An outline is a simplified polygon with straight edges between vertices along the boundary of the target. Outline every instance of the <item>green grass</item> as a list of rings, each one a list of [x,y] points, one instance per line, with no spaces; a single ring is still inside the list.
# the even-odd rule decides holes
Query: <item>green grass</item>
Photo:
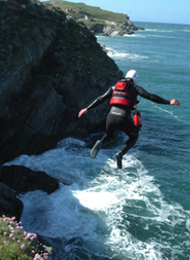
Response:
[[[44,251],[42,247],[39,243],[37,239],[37,235],[35,234],[24,231],[23,227],[20,222],[16,222],[15,217],[10,218],[3,215],[0,219],[0,259],[7,260],[29,260],[33,259],[38,260],[49,259],[48,253]]]
[[[94,18],[104,20],[113,21],[117,23],[122,23],[126,21],[126,16],[125,14],[112,12],[100,9],[99,7],[95,7],[86,5],[83,3],[73,3],[65,1],[61,1],[55,0],[52,1],[42,2],[48,4],[50,3],[56,7],[60,7],[62,9],[72,8],[75,11],[84,13],[88,15],[89,14],[95,16]]]

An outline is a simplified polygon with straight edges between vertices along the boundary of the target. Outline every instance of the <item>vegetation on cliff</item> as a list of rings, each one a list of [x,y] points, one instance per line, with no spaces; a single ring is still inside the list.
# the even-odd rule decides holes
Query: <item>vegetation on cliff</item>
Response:
[[[0,259],[7,259],[11,260],[15,259],[24,260],[32,260],[32,259],[36,260],[51,259],[51,253],[48,248],[46,249],[38,242],[36,234],[26,232],[23,228],[22,223],[15,220],[15,216],[10,218],[3,215],[0,219]]]
[[[49,1],[43,2],[48,5],[53,4],[53,6],[58,7],[67,12],[73,13],[73,16],[78,18],[83,16],[86,15],[90,17],[88,18],[92,18],[92,21],[101,21],[103,22],[107,20],[112,22],[121,23],[125,22],[126,20],[126,16],[125,14],[112,12],[105,10],[103,10],[99,7],[90,6],[83,3],[74,3],[66,1],[54,0],[56,1]]]

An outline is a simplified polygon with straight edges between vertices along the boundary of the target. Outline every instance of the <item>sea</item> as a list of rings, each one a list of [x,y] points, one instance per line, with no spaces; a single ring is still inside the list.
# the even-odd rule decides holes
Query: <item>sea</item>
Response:
[[[134,24],[146,30],[136,31],[134,35],[104,37],[106,36],[97,36],[98,43],[106,47],[109,55],[124,73],[131,69],[135,69],[139,74],[138,84],[148,91],[169,100],[177,98],[180,102],[180,106],[161,105],[139,97],[139,102],[138,108],[141,113],[143,125],[137,143],[123,158],[123,169],[117,169],[115,155],[120,150],[127,138],[125,134],[119,132],[113,143],[103,147],[95,159],[90,158],[90,151],[95,141],[102,136],[104,132],[92,134],[83,141],[72,138],[67,138],[59,142],[56,148],[39,155],[22,155],[10,162],[5,163],[25,166],[37,171],[44,171],[60,181],[60,188],[51,194],[39,190],[18,195],[24,204],[24,208],[21,220],[26,231],[33,232],[47,239],[53,247],[55,260],[190,260],[190,105],[190,25],[134,22]],[[63,185],[64,181],[70,185]]]

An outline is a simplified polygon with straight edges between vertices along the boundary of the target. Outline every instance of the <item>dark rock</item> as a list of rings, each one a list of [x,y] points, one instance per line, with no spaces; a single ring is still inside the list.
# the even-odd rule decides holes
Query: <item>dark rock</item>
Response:
[[[101,23],[97,23],[93,24],[93,25],[89,27],[90,31],[95,34],[103,34],[104,33],[104,29],[105,25]]]
[[[23,203],[17,198],[16,197],[16,192],[14,191],[9,187],[3,183],[0,182],[0,217],[3,213],[4,214],[7,216],[15,216],[17,220],[20,220],[23,208]]]
[[[1,177],[0,181],[2,182],[18,193],[21,193],[35,190],[40,189],[47,192],[47,193],[51,193],[55,191],[55,190],[59,188],[59,182],[55,179],[43,172],[34,172],[28,168],[21,166],[11,165],[13,166],[3,166]]]

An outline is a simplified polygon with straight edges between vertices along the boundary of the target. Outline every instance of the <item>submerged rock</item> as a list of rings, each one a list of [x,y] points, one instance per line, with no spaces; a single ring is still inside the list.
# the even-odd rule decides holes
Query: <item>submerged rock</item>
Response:
[[[18,193],[20,193],[37,190],[38,189],[42,190],[48,193],[52,193],[53,192],[59,188],[59,182],[54,178],[48,175],[44,172],[40,172],[40,171],[35,172],[28,168],[23,166],[11,165],[13,166],[3,166],[0,181],[2,182]]]

